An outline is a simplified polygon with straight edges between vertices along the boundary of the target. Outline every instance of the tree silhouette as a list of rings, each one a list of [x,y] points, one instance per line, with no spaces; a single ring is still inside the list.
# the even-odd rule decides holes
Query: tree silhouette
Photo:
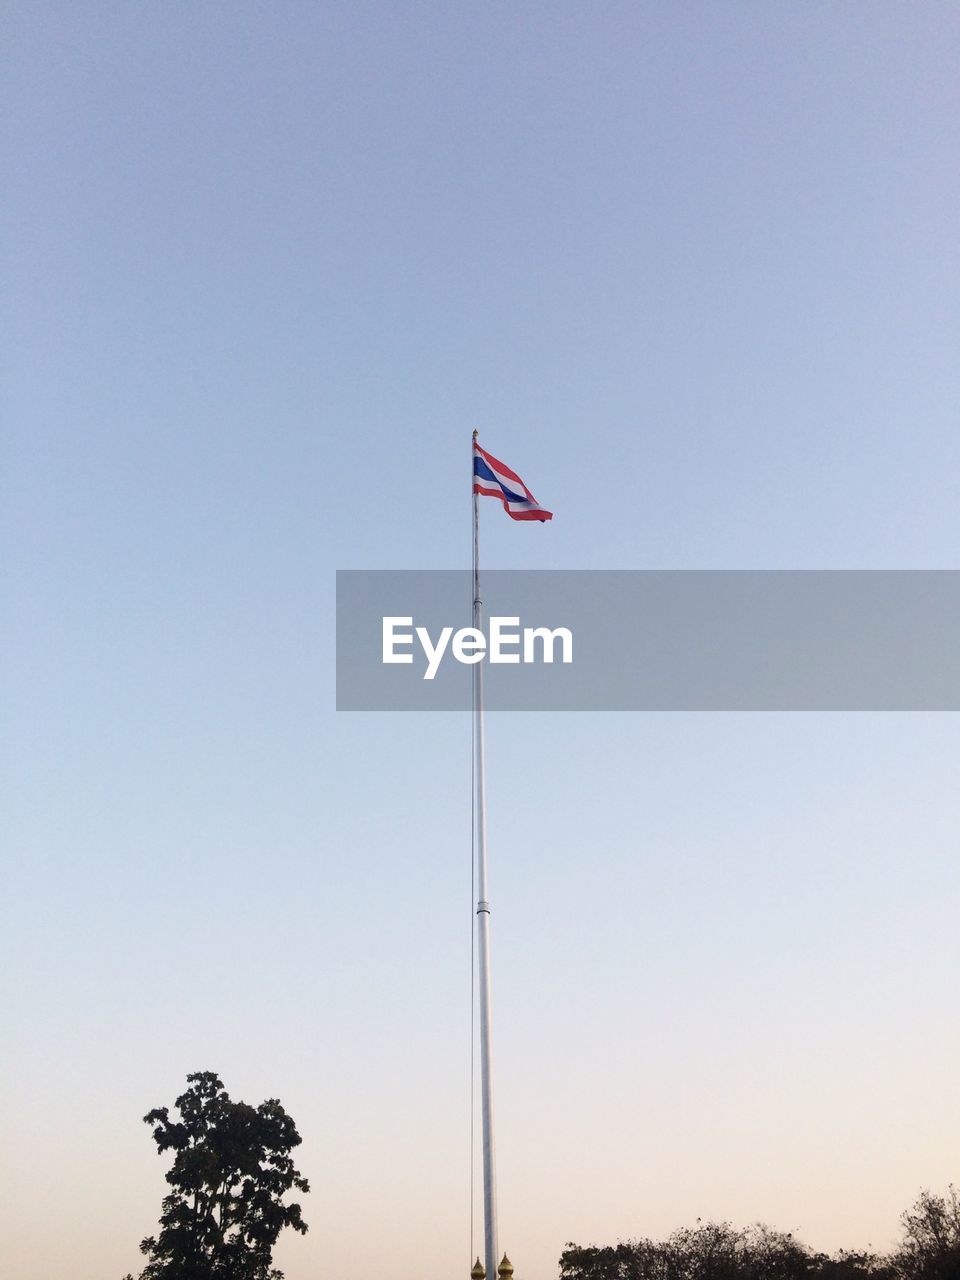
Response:
[[[741,1230],[728,1223],[698,1223],[695,1227],[676,1231],[662,1243],[643,1238],[606,1247],[568,1245],[560,1260],[560,1280],[895,1280],[887,1260],[865,1253],[840,1252],[833,1257],[811,1251],[792,1235],[759,1224]]]
[[[951,1184],[945,1196],[938,1196],[927,1191],[922,1192],[913,1206],[901,1216],[904,1238],[893,1259],[896,1274],[904,1280],[960,1280],[960,1199],[955,1188]]]
[[[254,1106],[231,1100],[215,1072],[198,1072],[187,1076],[188,1089],[175,1101],[180,1120],[171,1119],[167,1106],[150,1111],[144,1118],[161,1153],[171,1149],[176,1155],[166,1178],[173,1189],[163,1200],[159,1235],[145,1238],[139,1247],[149,1260],[139,1280],[282,1280],[282,1273],[271,1269],[272,1249],[283,1227],[306,1233],[299,1203],[285,1204],[282,1197],[293,1187],[307,1194],[309,1187],[290,1157],[290,1151],[302,1141],[294,1123],[275,1098]]]
[[[811,1250],[791,1235],[760,1225],[739,1229],[727,1223],[699,1223],[693,1228],[678,1230],[661,1243],[644,1238],[602,1247],[569,1243],[560,1258],[560,1280],[960,1280],[960,1196],[951,1184],[945,1196],[923,1191],[901,1218],[903,1236],[900,1244],[889,1257],[866,1252],[841,1250],[832,1256]]]

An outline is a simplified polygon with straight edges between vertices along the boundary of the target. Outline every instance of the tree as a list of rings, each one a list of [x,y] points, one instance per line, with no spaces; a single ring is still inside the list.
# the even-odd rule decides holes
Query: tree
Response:
[[[945,1197],[922,1191],[911,1210],[905,1211],[901,1218],[905,1238],[892,1259],[896,1273],[903,1280],[960,1280],[960,1196],[951,1184]]]
[[[699,1223],[695,1228],[677,1230],[665,1241],[658,1243],[645,1238],[604,1248],[569,1246],[560,1259],[561,1280],[804,1280],[811,1274],[809,1253],[790,1236],[761,1226],[739,1230],[727,1223]]]
[[[833,1257],[824,1253],[816,1253],[811,1258],[812,1275],[818,1280],[890,1280],[894,1280],[894,1272],[887,1258],[864,1250],[839,1250]]]
[[[302,1141],[294,1123],[275,1098],[254,1106],[231,1100],[215,1072],[198,1072],[187,1076],[188,1088],[175,1102],[180,1120],[172,1119],[166,1106],[145,1115],[160,1153],[171,1150],[176,1154],[166,1179],[173,1189],[163,1200],[159,1235],[145,1238],[139,1247],[149,1260],[139,1280],[282,1280],[282,1273],[271,1269],[272,1249],[283,1227],[306,1233],[299,1203],[284,1204],[283,1196],[293,1188],[309,1193],[309,1185],[296,1169],[289,1153]]]
[[[842,1252],[833,1258],[813,1253],[791,1235],[759,1224],[740,1230],[727,1223],[699,1223],[693,1228],[677,1230],[663,1243],[642,1239],[605,1247],[568,1245],[560,1260],[560,1280],[869,1280],[891,1280],[890,1270],[871,1254]]]
[[[839,1250],[834,1256],[810,1250],[789,1233],[778,1232],[761,1224],[739,1230],[728,1223],[700,1223],[693,1228],[677,1230],[663,1242],[640,1239],[603,1247],[568,1244],[560,1259],[560,1280],[960,1280],[960,1195],[951,1184],[945,1196],[923,1191],[911,1209],[902,1214],[903,1239],[897,1250],[887,1257],[867,1251]]]

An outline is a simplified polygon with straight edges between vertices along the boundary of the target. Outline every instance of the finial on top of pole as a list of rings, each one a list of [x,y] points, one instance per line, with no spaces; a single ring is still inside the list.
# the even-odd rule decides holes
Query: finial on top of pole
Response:
[[[473,436],[473,440],[476,441],[478,437],[478,430],[474,429],[472,434]]]
[[[476,1262],[470,1273],[471,1276],[471,1280],[484,1280],[486,1274],[485,1269],[478,1256]]]
[[[505,1253],[498,1268],[497,1273],[501,1280],[510,1280],[514,1273],[514,1268],[512,1264]]]

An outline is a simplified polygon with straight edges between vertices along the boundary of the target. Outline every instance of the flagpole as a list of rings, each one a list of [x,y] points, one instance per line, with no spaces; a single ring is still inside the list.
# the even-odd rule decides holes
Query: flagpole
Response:
[[[493,1115],[491,1040],[490,917],[487,880],[486,812],[483,686],[483,660],[473,666],[474,691],[475,778],[478,899],[476,909],[478,941],[481,1071],[481,1098],[485,1267],[487,1280],[495,1280],[498,1260],[497,1228],[496,1172]],[[480,594],[478,537],[479,525],[479,495],[473,491],[473,626],[482,632],[482,603]],[[476,443],[478,432],[474,431],[473,439]]]

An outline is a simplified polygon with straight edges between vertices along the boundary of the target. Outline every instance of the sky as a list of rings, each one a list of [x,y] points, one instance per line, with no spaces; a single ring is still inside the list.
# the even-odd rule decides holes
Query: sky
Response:
[[[500,568],[958,568],[960,14],[953,3],[370,3],[7,3],[2,15],[4,362],[2,490],[3,670],[3,1116],[0,1265],[21,1279],[121,1280],[158,1220],[165,1168],[140,1117],[181,1093],[188,1071],[217,1070],[234,1098],[279,1097],[301,1129],[307,1235],[280,1242],[275,1257],[290,1280],[327,1275],[465,1277],[470,1265],[470,728],[467,715],[335,712],[335,570],[467,568],[470,556],[469,433],[521,474],[555,518],[549,526],[515,524],[492,502],[482,510],[484,562]],[[500,1237],[522,1280],[550,1280],[563,1245],[662,1235],[701,1218],[768,1222],[820,1248],[890,1246],[915,1195],[957,1179],[959,718],[949,714],[502,714],[489,717],[488,764]]]

